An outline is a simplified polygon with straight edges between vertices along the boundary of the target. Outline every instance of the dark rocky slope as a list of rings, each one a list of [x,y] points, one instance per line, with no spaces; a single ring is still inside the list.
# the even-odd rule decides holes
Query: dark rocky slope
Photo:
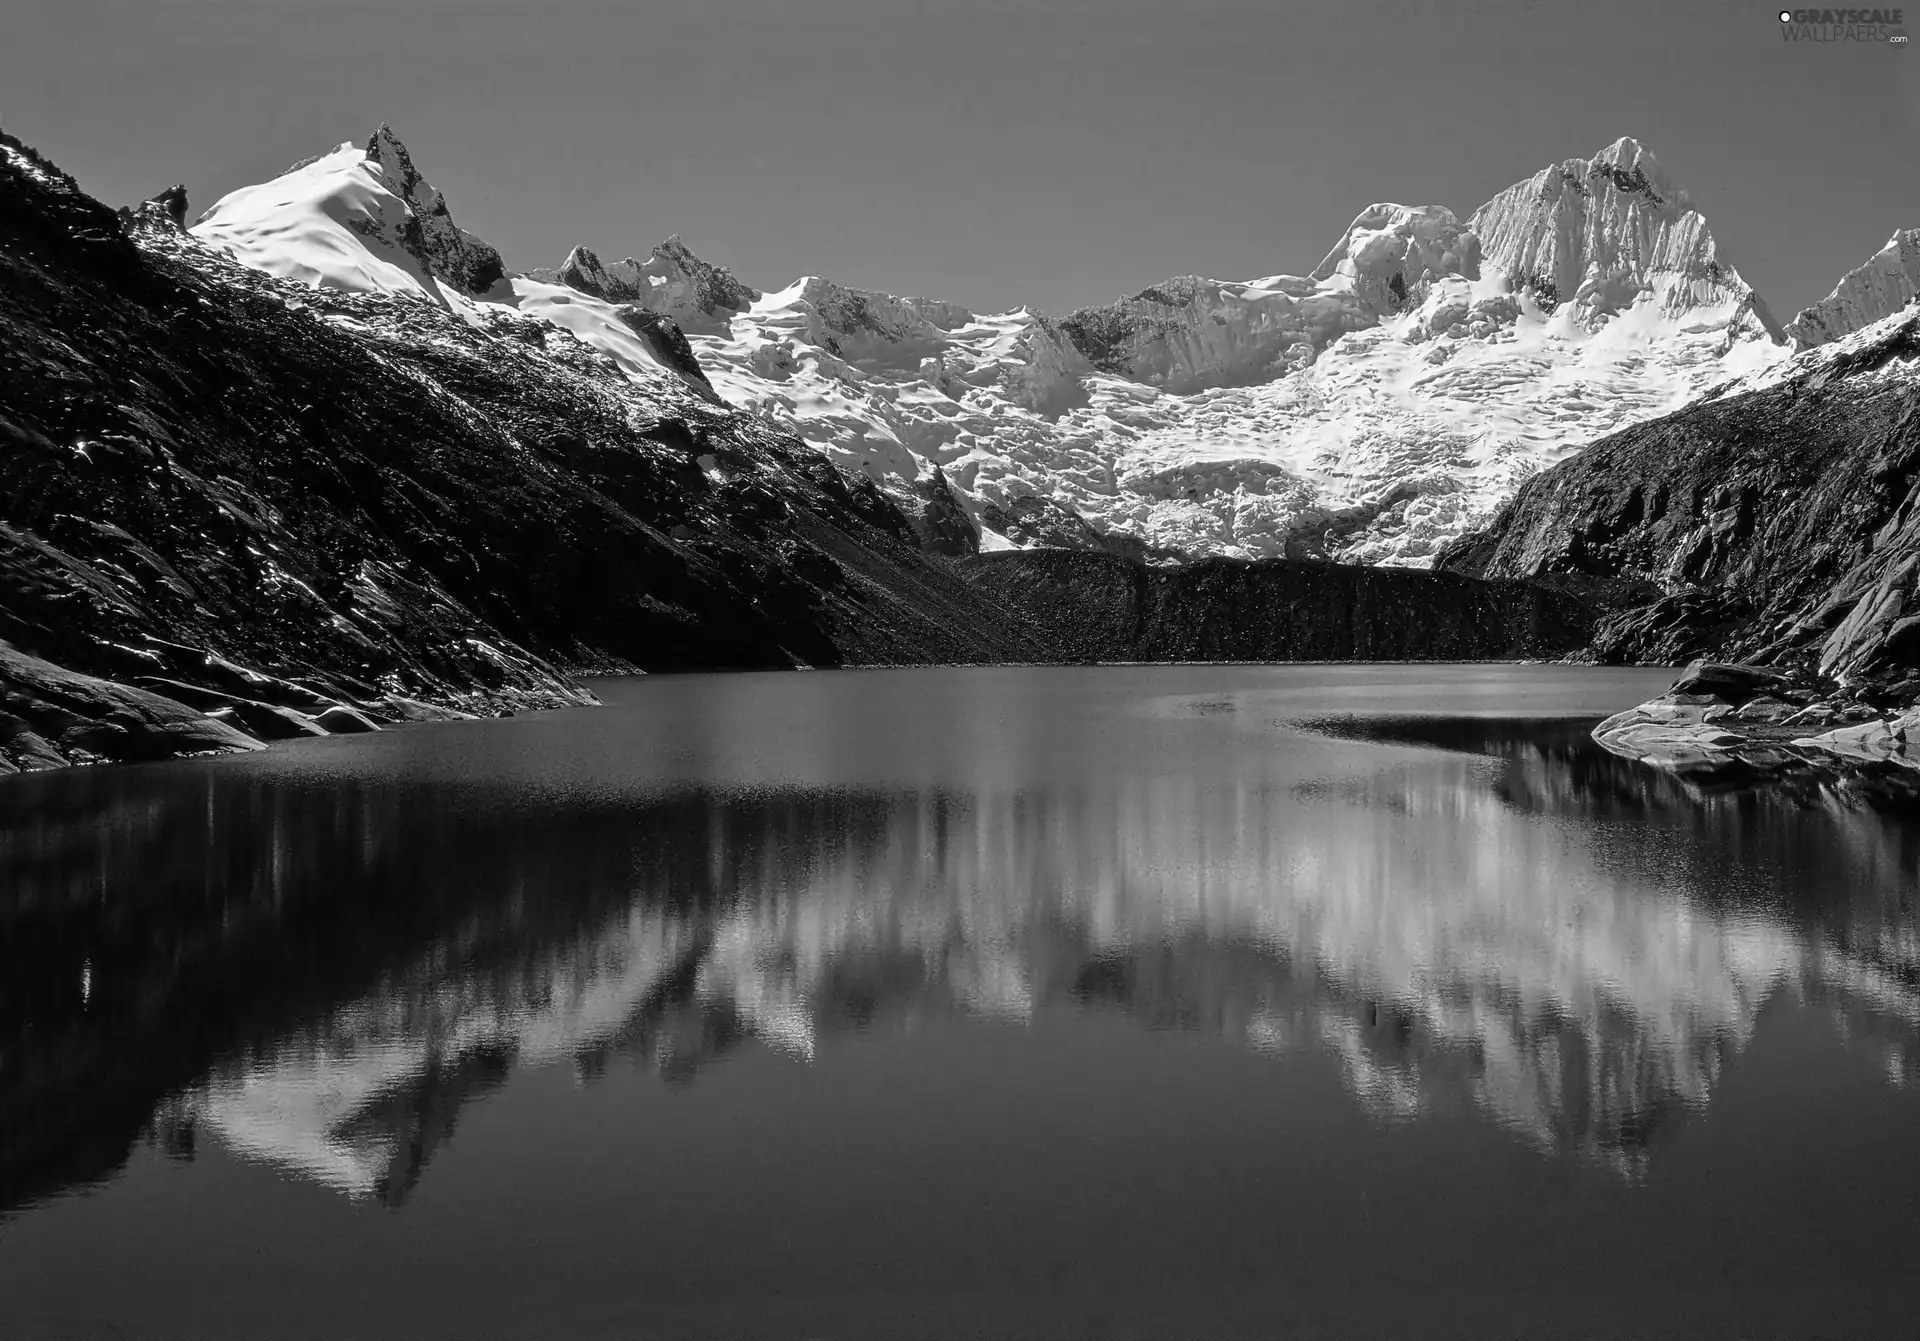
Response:
[[[1607,662],[1676,663],[1703,656],[1784,667],[1896,703],[1920,698],[1920,311],[1909,311],[1795,359],[1776,386],[1700,401],[1666,417],[1616,433],[1528,483],[1485,532],[1456,541],[1436,561],[1442,571],[1481,577],[1542,580],[1602,596],[1618,607],[1596,630],[1592,651]]]
[[[1177,568],[1155,568],[1122,556],[1087,549],[987,552],[960,562],[962,575],[997,601],[1047,630],[1061,659],[1112,661],[1464,660],[1554,655],[1582,645],[1592,633],[1593,607],[1580,595],[1520,582],[1482,582],[1456,575],[1278,559],[1248,562],[1216,558]]]
[[[682,668],[1024,660],[1044,656],[1044,646],[919,550],[908,522],[865,481],[849,481],[811,449],[704,399],[675,377],[638,385],[598,353],[552,325],[503,311],[481,330],[425,302],[303,289],[236,266],[179,232],[180,201],[162,200],[121,218],[16,140],[0,138],[0,572],[0,639],[75,672],[138,683],[175,699],[184,684],[225,698],[186,698],[196,708],[237,701],[310,712],[329,702],[358,704],[387,717],[417,715],[420,699],[470,710],[585,700],[559,667]],[[10,739],[71,759],[161,753],[157,739],[102,753],[108,733],[72,735],[72,716],[94,721],[125,705],[71,677],[59,702],[1,668],[0,768],[29,762]]]

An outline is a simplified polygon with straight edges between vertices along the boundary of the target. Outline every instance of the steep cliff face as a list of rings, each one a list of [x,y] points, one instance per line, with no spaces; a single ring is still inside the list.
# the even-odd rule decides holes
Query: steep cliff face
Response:
[[[1827,343],[1879,322],[1913,302],[1920,289],[1920,229],[1897,230],[1886,245],[1865,263],[1846,274],[1826,298],[1800,311],[1786,330],[1802,350]]]
[[[1592,331],[1639,303],[1666,317],[1709,315],[1724,327],[1728,343],[1745,338],[1779,342],[1783,333],[1767,307],[1720,254],[1703,216],[1645,147],[1625,137],[1589,159],[1569,159],[1503,191],[1476,211],[1468,227],[1479,237],[1486,261],[1549,308],[1565,303],[1574,321]]]
[[[1797,357],[1777,374],[1612,436],[1527,484],[1486,531],[1455,543],[1439,558],[1440,569],[1488,577],[1548,579],[1608,591],[1626,607],[1597,629],[1594,647],[1606,659],[1672,663],[1703,655],[1797,666],[1851,683],[1879,683],[1904,698],[1920,695],[1920,313],[1910,311]]]
[[[158,693],[187,721],[223,709],[251,735],[305,731],[330,704],[356,705],[380,720],[416,714],[420,700],[468,711],[585,701],[560,666],[670,668],[1041,659],[1040,641],[920,551],[907,520],[867,482],[849,482],[815,452],[756,419],[715,406],[672,369],[615,359],[562,326],[498,304],[452,309],[427,295],[316,288],[240,266],[179,228],[165,203],[120,218],[15,139],[0,139],[0,459],[0,638],[21,650],[0,660],[0,758],[15,766],[226,747],[213,726],[169,748],[172,717],[147,701]],[[119,693],[89,676],[140,685],[147,698]]]
[[[384,122],[368,141],[364,159],[376,168],[378,175],[408,206],[407,218],[398,224],[400,243],[435,274],[455,284],[464,294],[482,294],[503,279],[505,270],[498,250],[453,223],[444,195],[420,174],[405,147]]]
[[[1520,582],[1480,582],[1453,575],[1308,562],[1210,560],[1179,568],[1154,568],[1118,554],[1054,549],[985,553],[964,562],[959,571],[976,587],[1048,631],[1062,660],[1117,661],[1469,660],[1558,654],[1584,645],[1593,629],[1594,608],[1580,595]]]

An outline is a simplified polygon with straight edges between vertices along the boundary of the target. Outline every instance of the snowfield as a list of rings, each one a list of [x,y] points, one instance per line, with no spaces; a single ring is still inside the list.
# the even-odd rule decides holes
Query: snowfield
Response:
[[[558,267],[508,277],[490,247],[453,226],[445,205],[384,126],[364,150],[351,144],[218,202],[191,231],[245,264],[310,284],[411,295],[479,319],[485,306],[512,307],[563,326],[637,376],[688,375],[631,315],[661,314],[680,326],[710,384],[727,403],[791,431],[917,510],[944,483],[979,529],[982,548],[1041,543],[1117,543],[1152,556],[1328,555],[1354,561],[1423,567],[1446,541],[1483,523],[1523,480],[1606,433],[1679,407],[1711,388],[1757,380],[1793,352],[1785,331],[1717,247],[1703,217],[1647,150],[1630,138],[1548,168],[1498,194],[1464,222],[1442,206],[1371,205],[1311,273],[1232,282],[1188,276],[1058,318],[1023,309],[984,316],[947,302],[851,289],[812,275],[763,293],[694,255],[676,236],[641,259],[609,263],[579,247]],[[1897,247],[1866,301],[1848,297],[1827,326],[1884,306],[1905,273]]]
[[[242,264],[300,283],[352,292],[395,294],[434,302],[484,329],[488,309],[514,308],[564,327],[611,358],[630,374],[674,373],[650,342],[607,303],[569,287],[506,274],[496,251],[452,224],[443,197],[415,172],[404,148],[384,125],[366,148],[349,142],[264,184],[229,193],[205,212],[190,230],[197,239],[226,252]]]

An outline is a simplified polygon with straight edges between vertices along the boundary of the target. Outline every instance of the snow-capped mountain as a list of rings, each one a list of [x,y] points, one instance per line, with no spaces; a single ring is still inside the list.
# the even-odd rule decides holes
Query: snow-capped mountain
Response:
[[[351,142],[299,164],[265,184],[240,189],[220,199],[192,225],[191,234],[248,266],[309,285],[352,292],[395,294],[429,300],[484,328],[489,309],[516,309],[566,328],[632,375],[677,375],[710,399],[714,393],[680,346],[678,332],[659,323],[625,318],[613,304],[575,288],[507,273],[497,250],[454,224],[443,195],[418,173],[406,148],[384,124],[363,146]]]
[[[1781,327],[1718,250],[1702,216],[1646,149],[1630,139],[1547,168],[1495,196],[1464,222],[1442,206],[1371,205],[1311,273],[1232,282],[1188,276],[1058,319],[1023,309],[984,317],[951,303],[851,289],[813,275],[762,293],[669,238],[643,260],[608,262],[579,246],[558,267],[505,277],[487,246],[460,229],[385,126],[363,149],[351,144],[218,202],[192,230],[247,264],[314,285],[407,293],[466,313],[501,304],[560,323],[635,373],[670,368],[801,437],[918,512],[944,494],[960,503],[988,549],[1035,542],[1096,544],[1189,555],[1333,554],[1365,561],[1423,566],[1445,541],[1484,522],[1521,481],[1601,435],[1679,407],[1707,388],[1762,369],[1789,352]],[[683,330],[699,370],[678,355]]]
[[[1909,305],[1920,291],[1920,228],[1897,230],[1883,248],[1861,266],[1846,274],[1826,298],[1802,310],[1786,329],[1800,349],[1819,346],[1863,330]]]
[[[1378,204],[1364,211],[1312,272],[1233,283],[1187,276],[1057,320],[1025,310],[983,317],[951,304],[852,290],[808,276],[688,332],[722,397],[777,421],[911,504],[937,466],[995,547],[1023,499],[1056,504],[1152,550],[1240,555],[1331,552],[1375,562],[1423,564],[1445,539],[1482,523],[1520,481],[1600,435],[1682,405],[1708,386],[1768,364],[1787,352],[1779,324],[1719,252],[1703,218],[1645,148],[1624,138],[1590,159],[1568,159],[1502,192],[1463,223],[1445,207]],[[646,275],[658,293],[686,250],[677,238],[644,263],[625,261],[608,273]],[[590,268],[578,250],[553,278]]]

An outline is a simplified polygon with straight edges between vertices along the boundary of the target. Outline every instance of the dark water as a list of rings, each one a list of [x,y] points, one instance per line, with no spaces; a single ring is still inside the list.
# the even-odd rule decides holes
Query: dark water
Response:
[[[1895,799],[1847,784],[1705,794],[1595,750],[1582,723],[1657,692],[1667,673],[1495,667],[1230,667],[943,671],[672,678],[604,684],[609,708],[317,741],[219,762],[62,773],[0,783],[0,1333],[9,1336],[1912,1336],[1920,1277],[1920,826]]]

